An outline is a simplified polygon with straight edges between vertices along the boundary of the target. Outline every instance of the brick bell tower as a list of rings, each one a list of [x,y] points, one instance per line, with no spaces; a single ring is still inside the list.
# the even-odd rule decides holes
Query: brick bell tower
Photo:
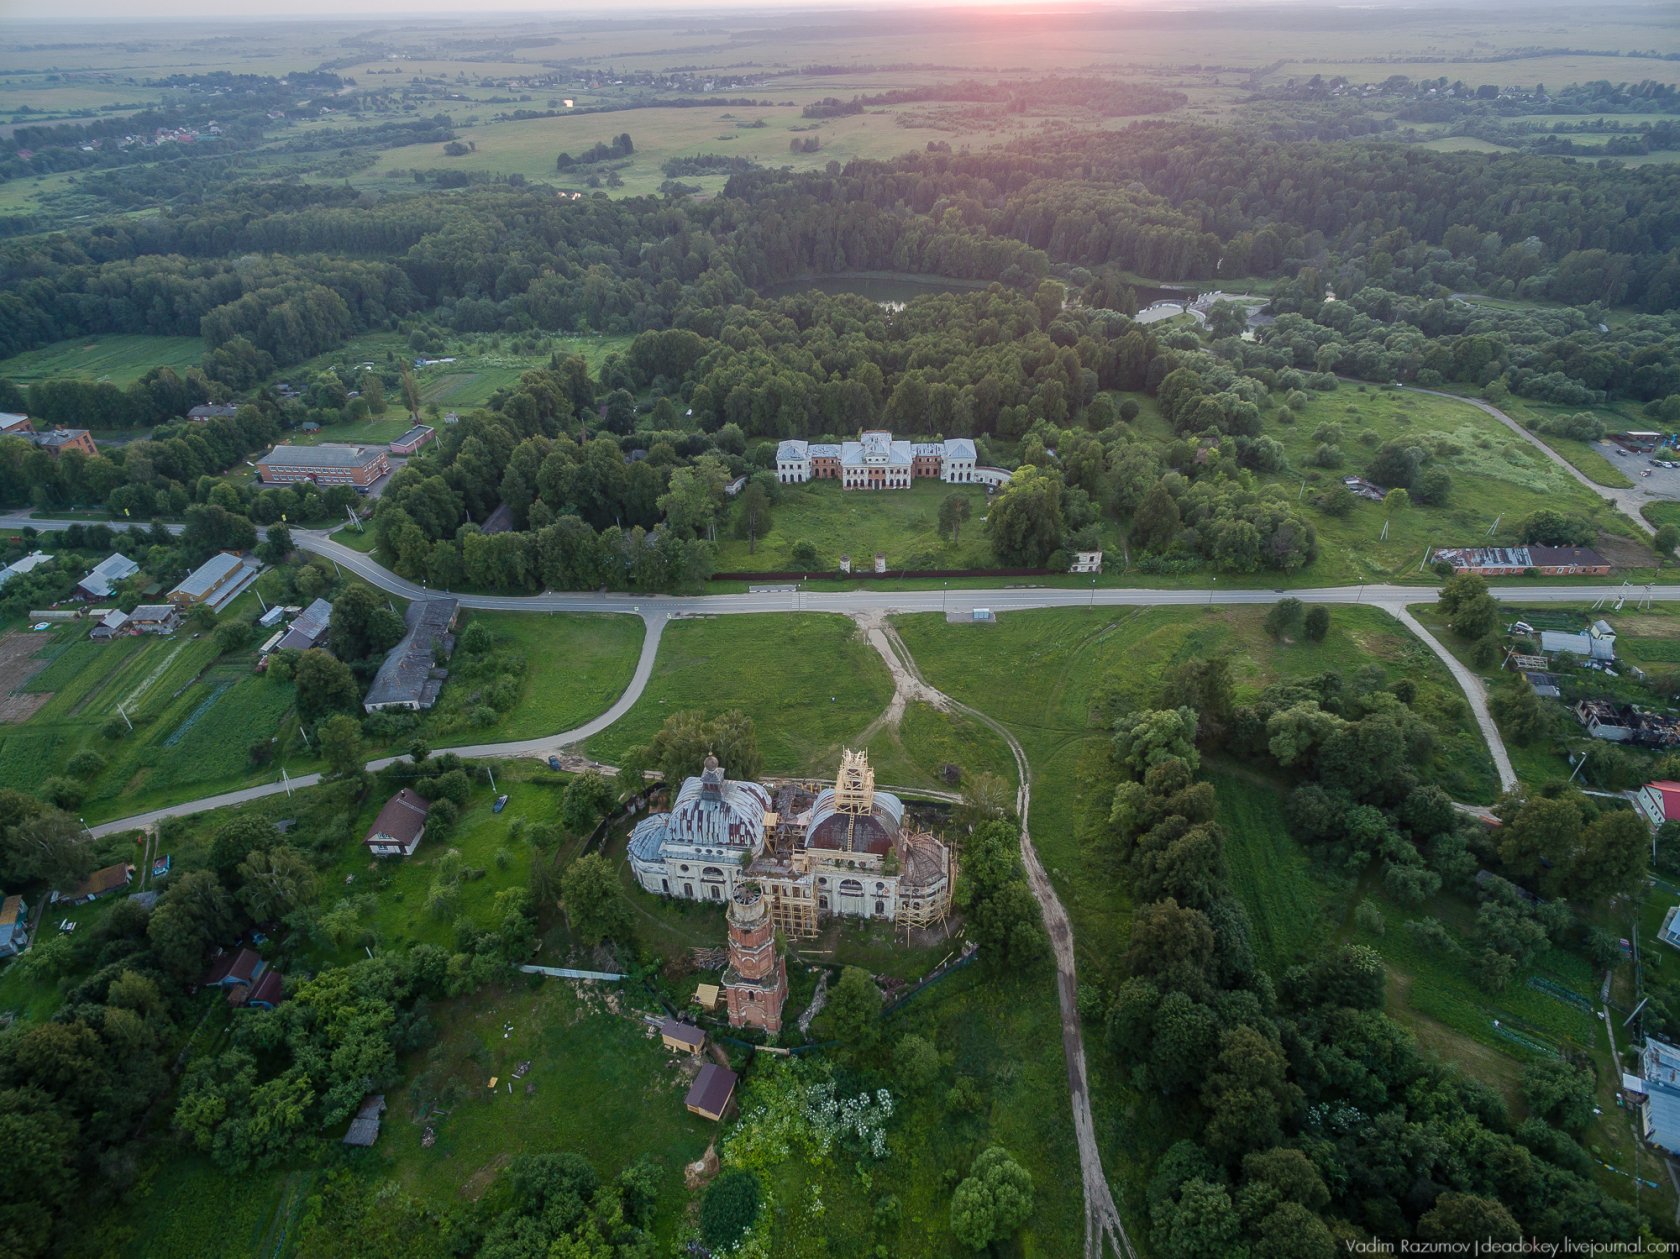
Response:
[[[729,1023],[734,1027],[757,1027],[771,1033],[780,1032],[781,1014],[788,990],[785,958],[777,951],[774,928],[760,887],[744,883],[737,885],[728,906],[728,962],[723,985],[727,1003]]]

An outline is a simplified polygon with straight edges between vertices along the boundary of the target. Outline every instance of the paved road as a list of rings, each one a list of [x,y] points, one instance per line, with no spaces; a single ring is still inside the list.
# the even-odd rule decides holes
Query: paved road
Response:
[[[1368,603],[1388,609],[1433,601],[1434,588],[1383,583],[1294,589],[1213,586],[1193,589],[1020,587],[952,590],[885,590],[867,587],[853,591],[822,592],[795,590],[761,593],[675,596],[593,592],[551,592],[522,596],[449,593],[466,608],[535,612],[609,612],[653,616],[737,614],[798,611],[829,612],[846,615],[957,610],[979,607],[1000,611],[1050,607],[1121,606],[1268,605],[1288,595],[1309,603]],[[408,599],[423,598],[441,593],[397,576],[368,556],[340,544],[321,532],[293,529],[293,538],[299,548],[331,559],[383,591]],[[1547,585],[1517,582],[1490,587],[1495,598],[1532,604],[1591,602],[1615,591],[1607,584]],[[45,531],[64,529],[75,522],[0,515],[0,528],[32,527]],[[1652,597],[1660,601],[1680,601],[1680,584],[1653,586]]]
[[[1529,429],[1496,407],[1484,401],[1446,392],[1407,385],[1404,390],[1459,401],[1475,407],[1496,419],[1537,449],[1579,483],[1596,495],[1612,502],[1616,508],[1631,520],[1646,534],[1654,534],[1654,526],[1641,515],[1640,507],[1652,502],[1669,501],[1663,496],[1650,493],[1648,487],[1638,484],[1629,488],[1611,488],[1594,482]]]

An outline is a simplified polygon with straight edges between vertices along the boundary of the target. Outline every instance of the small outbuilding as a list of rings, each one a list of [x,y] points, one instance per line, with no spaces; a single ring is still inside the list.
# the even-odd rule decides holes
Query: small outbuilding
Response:
[[[737,1078],[733,1071],[713,1063],[706,1063],[700,1069],[685,1098],[686,1109],[691,1113],[715,1122],[722,1119],[732,1104]]]
[[[660,1029],[663,1046],[675,1052],[692,1054],[696,1055],[703,1051],[706,1041],[706,1033],[696,1026],[676,1019],[666,1019]]]
[[[360,1147],[372,1147],[379,1136],[381,1125],[381,1117],[387,1107],[383,1094],[369,1094],[364,1099],[342,1140],[343,1144]]]
[[[702,1009],[708,1012],[715,1012],[718,1008],[720,1001],[720,987],[715,984],[702,983],[697,986],[693,1001]]]

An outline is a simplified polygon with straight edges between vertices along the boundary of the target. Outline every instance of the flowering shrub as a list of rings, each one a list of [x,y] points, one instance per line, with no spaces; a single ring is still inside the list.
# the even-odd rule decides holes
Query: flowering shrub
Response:
[[[814,1165],[825,1160],[836,1143],[858,1155],[881,1159],[889,1153],[885,1127],[895,1111],[892,1095],[884,1088],[850,1097],[837,1097],[834,1081],[821,1077],[819,1069],[795,1061],[761,1069],[751,1082],[743,1117],[723,1143],[723,1161],[744,1168],[768,1169],[798,1154]]]

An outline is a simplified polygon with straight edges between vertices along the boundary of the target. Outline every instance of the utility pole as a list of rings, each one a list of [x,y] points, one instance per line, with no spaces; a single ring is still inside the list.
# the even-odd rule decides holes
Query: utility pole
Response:
[[[282,780],[289,799],[293,793],[292,787],[289,781],[289,776],[282,765]]]
[[[309,741],[305,727],[300,724],[299,729],[300,733],[307,747],[313,750],[312,745]]]
[[[497,792],[497,789],[493,773],[493,769],[487,765],[486,768],[490,783],[493,792]]]
[[[122,704],[120,703],[117,705],[119,713],[123,718],[130,733],[132,733],[134,728]]]
[[[257,596],[265,614],[269,611],[269,608],[259,591],[258,591],[253,588],[253,591]]]

